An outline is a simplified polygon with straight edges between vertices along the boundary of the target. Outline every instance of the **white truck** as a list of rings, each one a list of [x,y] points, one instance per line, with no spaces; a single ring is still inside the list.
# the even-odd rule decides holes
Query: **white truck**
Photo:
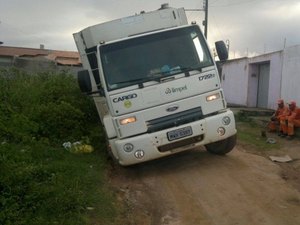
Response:
[[[220,81],[216,64],[205,39],[198,25],[194,23],[188,24],[184,8],[172,8],[165,4],[160,9],[150,12],[146,12],[88,27],[77,33],[73,34],[81,59],[84,70],[78,72],[78,80],[81,91],[92,96],[94,100],[106,134],[110,153],[120,165],[131,165],[151,160],[173,154],[200,146],[205,146],[208,152],[219,154],[226,154],[232,150],[236,142],[236,131],[234,115],[227,107]],[[223,60],[227,59],[228,53],[224,42],[217,42],[216,45],[219,58]]]

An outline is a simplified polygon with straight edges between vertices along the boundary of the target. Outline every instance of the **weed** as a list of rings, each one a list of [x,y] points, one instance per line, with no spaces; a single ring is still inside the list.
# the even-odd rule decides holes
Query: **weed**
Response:
[[[0,188],[1,192],[0,199],[0,224],[81,224],[87,224],[90,211],[86,208],[91,207],[97,210],[98,218],[108,223],[116,216],[116,210],[113,206],[114,199],[112,194],[104,182],[106,177],[104,173],[106,165],[105,158],[100,152],[84,155],[77,155],[71,154],[62,148],[59,149],[35,143],[37,144],[28,146],[9,144],[4,144],[0,146]]]
[[[1,69],[0,74],[0,203],[0,224],[6,225],[45,224],[77,225],[92,224],[91,220],[98,220],[97,224],[113,224],[119,210],[115,205],[115,198],[107,183],[106,172],[108,164],[106,158],[104,137],[94,104],[91,99],[81,94],[75,78],[68,73],[48,73],[30,74],[14,69]],[[81,140],[89,140],[96,150],[90,154],[72,154],[61,147],[64,141],[78,141]]]
[[[241,111],[239,111],[235,116],[236,121],[242,122],[246,122],[251,123],[253,122],[253,119],[246,114],[245,112]]]
[[[48,140],[48,142],[53,144],[61,140],[67,139],[71,141],[75,141],[88,134],[88,126],[98,121],[98,117],[92,100],[80,93],[77,83],[72,75],[65,73],[52,73],[30,74],[10,69],[10,70],[0,70],[0,139],[5,140],[9,140],[16,142],[28,143],[32,140]]]
[[[238,134],[237,132],[238,137],[238,141],[244,144],[252,146],[256,149],[260,150],[261,151],[266,151],[278,148],[280,147],[280,144],[278,143],[275,145],[270,144],[266,142],[267,138],[262,136],[261,134],[262,128],[256,123],[252,120],[251,122],[238,122],[236,123]]]

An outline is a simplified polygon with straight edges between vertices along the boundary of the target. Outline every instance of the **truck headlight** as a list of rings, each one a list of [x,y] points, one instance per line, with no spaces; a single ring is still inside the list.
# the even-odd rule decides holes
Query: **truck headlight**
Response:
[[[125,125],[131,123],[136,122],[136,117],[132,116],[134,117],[123,118],[125,119],[120,119],[119,122],[121,125]]]
[[[220,98],[220,94],[219,93],[215,93],[217,94],[210,95],[206,97],[206,99],[208,102],[211,101],[215,100]]]

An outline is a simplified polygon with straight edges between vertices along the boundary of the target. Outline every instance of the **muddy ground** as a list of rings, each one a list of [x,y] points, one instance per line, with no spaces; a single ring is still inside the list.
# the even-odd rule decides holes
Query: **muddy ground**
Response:
[[[272,136],[283,144],[281,148],[265,152],[259,151],[249,144],[238,143],[234,150],[225,156],[210,155],[203,147],[161,159],[127,168],[115,166],[111,174],[112,184],[116,189],[120,200],[127,208],[123,215],[124,225],[216,225],[291,225],[300,224],[300,139],[289,141]],[[269,155],[281,156],[288,154],[294,161],[287,163],[279,163],[273,162],[269,159]]]

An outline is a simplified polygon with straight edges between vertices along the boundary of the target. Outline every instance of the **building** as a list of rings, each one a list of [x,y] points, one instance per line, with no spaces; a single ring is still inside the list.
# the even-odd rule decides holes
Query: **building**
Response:
[[[82,65],[80,59],[79,53],[74,51],[62,51],[45,49],[42,44],[39,49],[31,48],[25,48],[5,46],[0,46],[0,67],[13,67],[21,68],[27,71],[31,71],[35,72],[38,71],[69,70],[75,73],[80,70]]]
[[[300,105],[300,88],[296,86],[300,83],[300,45],[290,47],[283,50],[250,58],[241,58],[227,61],[223,66],[221,76],[220,76],[223,88],[225,92],[227,101],[230,104],[251,107],[274,109],[277,107],[277,100],[282,97],[285,101],[294,100]]]

